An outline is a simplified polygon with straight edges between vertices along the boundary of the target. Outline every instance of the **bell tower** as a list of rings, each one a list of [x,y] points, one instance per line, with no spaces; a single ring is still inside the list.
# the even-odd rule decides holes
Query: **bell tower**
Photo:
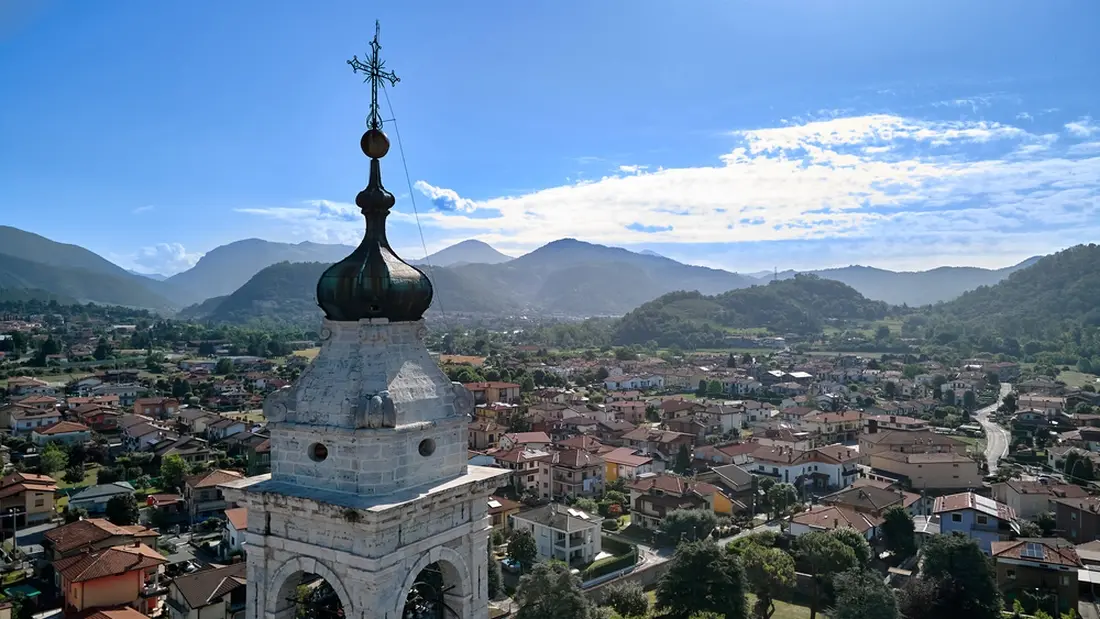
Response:
[[[335,613],[338,605],[346,619],[403,619],[407,616],[487,618],[487,547],[490,527],[486,501],[507,471],[467,465],[467,421],[474,408],[472,395],[460,384],[449,381],[426,350],[423,315],[432,302],[433,288],[426,274],[399,258],[387,242],[385,221],[396,199],[381,183],[381,161],[390,149],[378,110],[377,89],[385,81],[396,85],[398,78],[384,68],[377,26],[368,61],[349,60],[354,71],[365,73],[372,92],[370,113],[360,146],[370,161],[369,183],[355,198],[366,220],[363,242],[347,257],[326,270],[317,284],[317,300],[324,313],[321,351],[295,384],[270,395],[263,405],[271,433],[271,473],[223,485],[226,496],[248,507],[247,555],[249,588],[246,615],[248,619],[292,619],[301,604],[311,604],[311,614]]]

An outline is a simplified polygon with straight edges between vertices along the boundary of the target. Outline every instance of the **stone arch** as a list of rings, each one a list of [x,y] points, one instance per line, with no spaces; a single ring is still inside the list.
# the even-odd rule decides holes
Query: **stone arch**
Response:
[[[292,587],[298,586],[293,577],[305,574],[314,574],[321,577],[330,585],[340,601],[346,617],[355,617],[357,612],[339,576],[323,562],[314,558],[297,556],[290,558],[277,568],[267,584],[268,595],[264,601],[264,617],[273,617],[277,619],[293,619],[293,608],[288,601],[293,592]]]
[[[468,567],[461,554],[453,549],[443,546],[437,546],[422,555],[408,572],[404,580],[402,587],[398,590],[394,607],[394,617],[402,617],[407,595],[415,583],[417,578],[425,568],[434,563],[438,564],[443,572],[445,584],[455,586],[450,595],[459,598],[465,598],[473,594],[473,586]]]

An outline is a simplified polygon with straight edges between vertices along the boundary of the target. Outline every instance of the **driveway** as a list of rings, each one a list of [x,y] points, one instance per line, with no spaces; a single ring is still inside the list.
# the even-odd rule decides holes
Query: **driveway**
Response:
[[[997,402],[975,412],[975,417],[984,430],[986,443],[985,454],[987,460],[989,474],[995,473],[999,465],[999,461],[1007,455],[1010,441],[1010,434],[1006,429],[995,423],[990,419],[990,415],[996,411],[1004,397],[1011,392],[1012,386],[1008,383],[1001,383],[999,396]]]

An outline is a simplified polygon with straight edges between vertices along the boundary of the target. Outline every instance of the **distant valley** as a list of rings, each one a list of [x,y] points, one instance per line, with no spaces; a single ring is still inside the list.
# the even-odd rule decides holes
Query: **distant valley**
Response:
[[[152,309],[162,313],[180,312],[182,317],[231,322],[319,316],[313,297],[316,279],[323,267],[344,257],[354,248],[349,246],[306,242],[295,244],[246,239],[215,248],[203,256],[191,269],[166,277],[133,273],[79,246],[60,243],[16,228],[0,226],[0,298],[50,298],[66,302],[90,302]],[[681,263],[648,250],[638,252],[562,238],[514,259],[477,240],[464,241],[411,263],[429,266],[436,292],[435,311],[486,314],[526,313],[577,317],[622,315],[671,291],[694,291],[710,296],[795,276],[795,272],[741,274]],[[949,301],[979,287],[993,285],[1038,259],[1001,269],[946,267],[919,272],[895,272],[862,265],[807,272],[818,277],[845,283],[869,300],[916,306]]]

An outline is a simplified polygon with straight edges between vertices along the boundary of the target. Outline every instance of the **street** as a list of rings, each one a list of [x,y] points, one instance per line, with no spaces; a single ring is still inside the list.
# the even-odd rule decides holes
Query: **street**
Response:
[[[990,475],[996,472],[1000,459],[1006,456],[1008,452],[1010,436],[1008,431],[990,419],[990,415],[995,412],[1003,399],[1013,389],[1010,383],[1001,383],[999,396],[996,403],[976,411],[975,418],[984,429],[986,442],[985,453],[988,465],[988,471]]]

